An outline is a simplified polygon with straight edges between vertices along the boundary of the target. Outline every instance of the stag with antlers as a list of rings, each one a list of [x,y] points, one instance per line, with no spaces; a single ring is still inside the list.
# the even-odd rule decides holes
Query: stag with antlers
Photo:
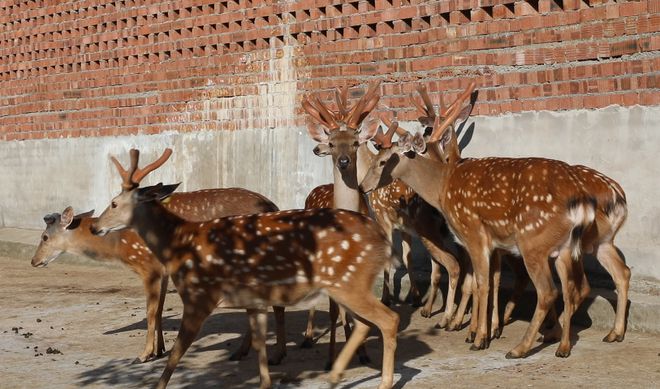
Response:
[[[125,264],[141,277],[147,297],[147,338],[144,352],[133,362],[143,362],[162,356],[164,349],[161,319],[168,280],[168,276],[164,268],[138,235],[133,230],[124,230],[101,237],[91,234],[90,227],[97,219],[92,217],[93,211],[75,216],[72,207],[68,207],[61,213],[45,215],[46,229],[42,234],[40,243],[32,259],[32,266],[43,267],[54,260],[63,252],[69,252],[90,257],[97,260],[117,260]],[[188,192],[173,193],[164,205],[170,211],[189,221],[203,221],[221,217],[256,213],[277,211],[278,207],[263,195],[241,188],[219,188]],[[139,154],[136,150],[131,152],[130,169],[126,169],[114,158],[112,159],[122,179],[122,191],[134,189],[145,176],[166,161],[172,151],[168,149],[161,159],[142,169],[138,169]],[[269,363],[278,365],[286,355],[286,344],[284,326],[284,308],[274,307],[276,321],[277,345],[276,352],[272,354]],[[240,347],[230,356],[230,360],[239,360],[249,353],[251,341],[251,331],[246,331]]]
[[[360,214],[341,210],[297,210],[221,218],[205,222],[188,222],[167,210],[161,203],[178,185],[158,186],[130,189],[119,194],[91,227],[93,232],[100,235],[130,227],[136,230],[171,275],[184,305],[182,324],[158,387],[165,388],[180,359],[197,335],[203,323],[221,298],[233,305],[248,307],[253,335],[253,347],[258,350],[261,387],[270,387],[265,344],[266,323],[265,310],[268,305],[290,305],[323,291],[340,304],[355,314],[357,319],[352,335],[334,363],[330,376],[332,383],[338,382],[352,355],[368,334],[368,323],[376,324],[383,336],[384,348],[381,389],[392,387],[398,316],[383,305],[370,293],[378,273],[392,260],[390,242],[371,219]]]
[[[405,136],[390,148],[381,150],[361,185],[366,192],[387,184],[395,178],[400,178],[414,189],[425,200],[442,212],[457,240],[466,247],[471,259],[477,286],[477,332],[472,349],[482,349],[488,346],[487,308],[490,285],[491,253],[498,248],[521,254],[531,278],[537,290],[538,301],[532,321],[521,343],[506,355],[510,358],[525,357],[529,351],[542,321],[557,296],[547,258],[554,258],[562,283],[565,304],[573,308],[583,280],[580,258],[583,232],[592,226],[595,216],[594,198],[583,189],[567,164],[555,160],[536,158],[492,158],[455,162],[449,160],[445,163],[415,156],[427,151],[427,143],[420,134]],[[438,141],[446,133],[450,138],[447,144],[455,144],[453,128],[448,132],[461,111],[455,108],[443,122],[436,117],[430,142]],[[560,356],[568,356],[571,347],[568,335],[573,309],[568,309],[564,312],[562,340],[556,354]]]

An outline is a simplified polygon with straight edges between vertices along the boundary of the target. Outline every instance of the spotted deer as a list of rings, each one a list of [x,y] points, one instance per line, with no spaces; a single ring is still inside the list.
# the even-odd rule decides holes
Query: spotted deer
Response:
[[[350,324],[345,312],[340,308],[338,304],[330,299],[329,303],[330,335],[328,353],[325,369],[330,370],[336,354],[336,327],[337,319],[340,318],[347,338],[349,337],[352,331]],[[305,209],[333,208],[333,184],[328,184],[315,187],[308,195],[305,201]],[[314,325],[315,309],[311,308],[309,312],[307,324],[301,348],[311,348],[314,343]],[[364,347],[360,346],[357,350],[358,357],[361,364],[368,364],[370,360]],[[363,197],[361,197],[360,208],[360,213],[368,216],[368,207]]]
[[[44,267],[55,259],[62,253],[69,252],[99,260],[113,260],[122,262],[141,277],[147,297],[147,339],[144,351],[134,362],[143,362],[162,356],[164,349],[161,320],[168,280],[167,273],[162,265],[145,245],[142,239],[132,230],[126,230],[101,237],[93,235],[89,228],[96,219],[92,217],[93,211],[74,216],[73,207],[68,207],[60,214],[56,213],[45,216],[46,228],[42,234],[40,243],[32,259],[32,265],[36,267]],[[277,211],[277,206],[268,199],[260,194],[242,188],[219,188],[189,192],[173,193],[163,205],[170,211],[190,221],[202,221],[225,216]],[[142,169],[138,169],[139,153],[131,150],[131,170],[126,171],[116,159],[112,159],[122,179],[122,190],[128,190],[138,186],[138,181],[166,161],[156,162]],[[284,326],[284,308],[274,307],[277,331],[277,347],[269,362],[278,365],[286,355],[286,344]],[[231,361],[241,359],[249,352],[251,332],[247,330],[241,345],[230,357]],[[167,158],[172,151],[166,151]]]
[[[614,244],[614,239],[627,217],[627,203],[624,190],[616,181],[593,169],[582,165],[576,165],[568,167],[585,190],[596,200],[596,208],[595,223],[585,233],[583,239],[586,252],[594,254],[600,263],[612,277],[617,291],[617,302],[614,325],[610,332],[603,338],[604,342],[621,342],[625,335],[625,313],[627,308],[630,270],[621,257],[618,249]],[[513,292],[505,306],[502,323],[509,323],[516,302],[522,294],[529,279],[519,258],[499,252],[515,274],[515,281]],[[463,160],[456,141],[457,136],[453,125],[449,125],[446,130],[448,136],[440,138],[445,141],[440,143],[440,149],[445,157],[456,162]],[[419,91],[425,105],[413,101],[422,114],[419,121],[425,124],[434,123],[436,116],[430,99],[423,86]],[[573,304],[579,305],[589,292],[588,283],[585,278],[581,284],[583,288],[579,293],[579,300]],[[462,94],[446,111],[441,103],[440,116],[445,117],[461,105],[455,105],[461,100]],[[497,306],[494,306],[493,326],[497,326]],[[552,340],[556,333],[548,338]],[[498,296],[496,290],[493,295]]]
[[[418,194],[442,213],[455,237],[466,249],[471,259],[477,287],[476,304],[478,327],[472,350],[479,350],[488,347],[488,302],[490,285],[491,253],[497,248],[520,254],[536,288],[538,300],[532,320],[522,341],[507,354],[507,358],[519,358],[527,355],[542,322],[558,294],[553,283],[548,258],[553,259],[560,277],[565,304],[573,308],[583,279],[580,260],[583,232],[591,226],[595,218],[594,199],[584,189],[567,164],[555,160],[539,158],[486,158],[473,160],[441,162],[418,156],[427,150],[427,143],[421,134],[404,136],[387,149],[382,149],[360,186],[367,192],[385,185],[398,177],[414,189]],[[457,108],[443,121],[436,118],[430,142],[436,142],[444,135],[449,135],[451,145],[456,142],[452,131],[445,131],[455,120],[460,112]],[[562,337],[556,355],[564,357],[570,355],[570,319],[574,311],[568,308],[564,312]]]
[[[360,208],[363,203],[362,197],[358,189],[358,161],[366,156],[369,152],[366,148],[366,142],[374,135],[375,127],[361,125],[372,110],[376,107],[380,97],[378,93],[379,81],[371,84],[365,94],[354,104],[350,106],[348,100],[348,87],[343,87],[335,91],[336,111],[330,109],[315,95],[305,96],[302,102],[302,107],[316,123],[308,122],[308,132],[312,139],[318,143],[313,152],[318,156],[324,157],[330,155],[332,159],[333,173],[332,208],[363,212],[367,208]],[[332,317],[338,313],[338,308],[331,300],[330,305],[331,315],[329,360],[326,367],[331,364],[334,356],[335,334],[335,321]],[[309,316],[303,347],[310,347],[313,343],[313,322],[315,311],[311,310]],[[369,359],[364,349],[360,348],[360,361],[366,363]],[[348,320],[342,315],[345,331],[349,337],[350,327],[346,324]]]
[[[371,289],[378,274],[387,263],[394,260],[388,239],[372,220],[361,214],[343,210],[322,209],[286,211],[221,218],[205,222],[188,222],[167,210],[161,203],[178,185],[160,185],[124,191],[115,197],[91,228],[94,233],[101,235],[126,228],[133,228],[167,269],[176,286],[184,306],[182,325],[157,388],[165,388],[180,359],[197,335],[203,323],[222,298],[231,305],[248,307],[253,346],[259,352],[259,368],[262,388],[271,386],[265,349],[266,307],[270,305],[290,305],[322,292],[355,314],[356,320],[353,333],[335,361],[329,377],[336,385],[354,352],[369,333],[368,323],[373,323],[380,329],[383,339],[382,379],[379,388],[383,389],[392,387],[398,317],[372,295]]]

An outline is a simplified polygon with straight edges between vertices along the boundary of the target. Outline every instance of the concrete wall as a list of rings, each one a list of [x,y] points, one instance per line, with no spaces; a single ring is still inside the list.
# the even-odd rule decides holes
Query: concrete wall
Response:
[[[301,207],[309,190],[317,185],[331,181],[329,158],[318,158],[311,152],[314,144],[303,128],[277,128],[269,130],[257,130],[168,133],[149,136],[136,136],[0,142],[0,176],[4,178],[0,191],[0,219],[5,227],[41,228],[43,214],[62,210],[68,204],[82,212],[94,208],[100,212],[120,189],[119,179],[107,155],[114,154],[127,164],[129,147],[136,147],[143,151],[143,162],[152,160],[166,147],[172,147],[175,151],[170,161],[150,176],[148,183],[182,181],[181,190],[188,191],[202,188],[239,186],[263,193],[283,208]],[[660,264],[655,250],[660,246],[660,205],[654,198],[660,191],[660,164],[656,159],[660,144],[660,107],[636,107],[629,108],[613,107],[597,110],[581,110],[561,112],[529,112],[491,117],[473,117],[467,125],[474,123],[474,131],[460,140],[467,145],[462,154],[466,156],[542,156],[590,166],[617,180],[625,189],[629,205],[629,218],[616,239],[636,277],[660,279]],[[402,123],[405,128],[416,129],[416,124]]]

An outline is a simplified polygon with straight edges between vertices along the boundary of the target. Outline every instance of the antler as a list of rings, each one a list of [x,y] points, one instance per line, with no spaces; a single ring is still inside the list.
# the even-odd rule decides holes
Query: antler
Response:
[[[446,128],[453,124],[456,119],[461,112],[460,108],[465,100],[471,95],[476,85],[475,81],[471,81],[466,90],[445,110],[444,114],[435,118],[434,127],[433,131],[429,140],[429,142],[435,142],[439,140]]]
[[[348,101],[348,88],[344,86],[335,90],[335,100],[338,108],[337,112],[330,109],[316,96],[314,95],[304,96],[302,103],[303,109],[314,118],[317,122],[325,127],[329,131],[333,131],[339,128],[341,122],[345,123],[347,128],[357,131],[366,117],[377,105],[380,97],[377,93],[380,81],[371,84],[368,90],[356,104],[349,108]]]
[[[170,148],[166,148],[161,156],[155,161],[141,169],[138,168],[139,154],[139,150],[135,149],[130,149],[130,159],[131,163],[129,171],[125,169],[113,155],[111,159],[118,171],[122,179],[122,189],[126,191],[131,190],[139,186],[140,182],[151,172],[164,164],[172,154],[172,150]]]
[[[331,131],[339,128],[337,117],[328,107],[323,104],[317,96],[311,95],[313,96],[304,96],[302,103],[303,109],[309,114],[318,122],[329,130]]]
[[[424,106],[417,101],[412,93],[409,95],[410,99],[413,104],[422,115],[417,120],[424,125],[428,126],[432,126],[437,116],[427,90],[424,85],[417,86],[417,91],[422,99]],[[442,106],[442,99],[441,101],[441,108]]]
[[[387,132],[383,132],[380,125],[376,133],[372,138],[372,141],[380,148],[386,149],[391,148],[393,144],[392,139],[395,132],[401,135],[401,131],[405,133],[406,130],[400,129],[397,121],[391,121],[387,118],[381,115],[381,119],[388,128]]]
[[[344,121],[349,129],[358,130],[361,124],[368,115],[377,105],[380,97],[377,93],[380,84],[380,79],[370,84],[369,88],[365,94],[349,111]]]

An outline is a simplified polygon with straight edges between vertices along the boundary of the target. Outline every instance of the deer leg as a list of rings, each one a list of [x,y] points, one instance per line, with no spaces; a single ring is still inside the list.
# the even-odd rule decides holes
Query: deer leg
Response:
[[[455,303],[455,296],[461,274],[461,270],[458,260],[450,253],[442,249],[423,237],[422,241],[433,257],[432,265],[431,286],[430,295],[426,307],[429,317],[432,310],[432,306],[440,283],[440,270],[437,261],[444,266],[448,273],[449,278],[448,283],[447,297],[445,301],[445,309],[443,317],[436,326],[438,328],[447,328],[448,324],[454,315]],[[424,312],[421,313],[424,317]]]
[[[355,323],[354,322],[351,317],[342,306],[339,306],[339,314],[342,319],[342,321],[345,333],[345,338],[349,339],[352,333],[351,322]],[[371,362],[370,358],[367,354],[364,345],[360,345],[357,350],[358,358],[360,364],[365,365]]]
[[[145,291],[147,298],[146,304],[147,308],[146,316],[147,326],[147,332],[145,348],[140,356],[133,361],[133,363],[142,363],[154,359],[158,351],[156,344],[156,338],[157,324],[159,316],[159,304],[161,297],[161,284],[162,276],[154,272],[150,272],[147,276],[143,278]],[[162,339],[162,330],[160,336]]]
[[[275,318],[276,328],[276,353],[268,359],[268,365],[279,365],[286,355],[286,344],[285,321],[285,308],[278,306],[273,306],[273,310]]]
[[[505,255],[505,259],[515,276],[513,291],[505,307],[502,323],[504,325],[510,324],[513,311],[517,303],[520,299],[526,288],[529,281],[529,278],[525,269],[522,259],[511,255]]]
[[[499,320],[499,290],[501,274],[501,252],[496,250],[492,255],[491,272],[491,282],[492,284],[490,296],[491,324],[490,331],[490,339],[500,338],[502,330]]]
[[[478,328],[478,322],[479,308],[480,302],[478,298],[476,279],[473,274],[471,286],[472,290],[472,305],[471,312],[470,321],[468,329],[468,336],[466,339],[466,343],[474,343],[476,336]]]
[[[571,347],[570,336],[571,319],[581,300],[580,292],[577,289],[575,280],[579,277],[580,282],[583,280],[582,275],[581,260],[577,262],[572,259],[569,250],[562,250],[559,257],[555,262],[555,266],[561,282],[564,305],[564,309],[560,319],[562,326],[561,340],[555,355],[564,358],[570,356]]]
[[[626,313],[628,302],[628,294],[630,277],[631,275],[630,270],[618,253],[616,246],[611,242],[606,242],[599,245],[596,254],[598,260],[609,273],[612,277],[616,287],[617,295],[617,303],[614,327],[603,339],[604,342],[620,342],[624,339],[626,328]]]
[[[413,272],[411,260],[411,256],[412,236],[404,231],[401,231],[402,243],[402,259],[406,268],[408,274],[410,285],[410,289],[408,295],[410,301],[412,306],[417,306],[421,305],[421,298],[420,294]]]
[[[237,350],[232,353],[229,358],[230,361],[240,361],[249,354],[250,346],[254,343],[252,338],[253,332],[249,326],[244,332],[241,343]],[[248,317],[249,321],[249,314],[250,310],[246,310]]]
[[[184,311],[178,335],[174,345],[170,353],[165,369],[158,382],[157,389],[165,389],[170,379],[172,374],[181,358],[194,340],[199,332],[203,323],[213,310],[206,307],[215,307],[216,304],[201,304],[193,306],[184,302]]]
[[[165,343],[163,335],[162,315],[163,313],[164,304],[167,292],[167,288],[169,280],[169,275],[164,271],[161,276],[158,306],[156,316],[156,321],[155,326],[157,339],[156,350],[156,358],[161,358],[165,350]]]
[[[315,313],[315,309],[311,308],[309,311],[306,330],[304,335],[304,339],[300,346],[302,348],[312,348],[314,343],[313,324]]]
[[[326,362],[325,369],[326,371],[330,370],[335,359],[336,341],[336,326],[337,320],[339,316],[339,307],[333,299],[329,299],[329,305],[330,327],[330,338],[328,352],[328,358]],[[342,322],[344,320],[342,317]]]
[[[525,357],[531,348],[533,342],[549,309],[553,305],[558,293],[553,283],[552,276],[547,259],[548,255],[543,253],[535,255],[532,253],[523,253],[526,268],[535,287],[537,292],[537,303],[535,311],[529,326],[521,342],[505,355],[507,359]]]
[[[467,272],[464,277],[461,286],[461,299],[459,303],[458,307],[452,320],[447,328],[448,331],[454,331],[459,330],[462,324],[469,301],[473,293],[473,277],[472,272]]]
[[[439,267],[439,265],[434,258],[431,263],[432,267],[431,274],[430,285],[427,299],[425,304],[420,311],[421,316],[427,318],[431,317],[433,309],[434,304],[436,299],[441,279],[441,273]]]
[[[357,316],[354,329],[351,336],[337,358],[332,367],[330,378],[331,383],[338,384],[342,374],[355,351],[362,344],[369,332],[369,326],[364,322],[365,320],[376,325],[382,333],[383,341],[383,354],[382,379],[378,389],[390,389],[393,383],[394,357],[396,346],[396,336],[400,317],[383,305],[367,291],[353,294],[352,292],[332,289],[329,293]]]
[[[250,323],[250,327],[252,331],[252,346],[258,354],[260,378],[260,389],[270,388],[272,385],[269,373],[267,352],[265,343],[267,328],[267,310],[263,309],[248,309],[248,314]]]

